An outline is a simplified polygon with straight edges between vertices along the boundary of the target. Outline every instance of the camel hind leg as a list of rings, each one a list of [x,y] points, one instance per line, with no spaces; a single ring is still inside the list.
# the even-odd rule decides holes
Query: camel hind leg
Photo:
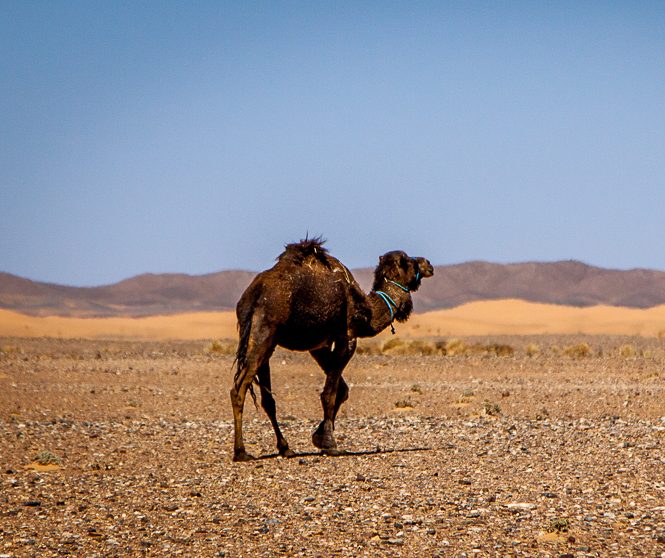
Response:
[[[232,407],[234,420],[234,450],[233,461],[248,461],[255,458],[246,452],[243,439],[242,421],[244,405],[247,391],[253,379],[253,374],[249,373],[249,369],[245,368],[245,372],[235,381],[230,393]]]
[[[258,370],[258,381],[261,392],[261,405],[268,416],[275,432],[279,454],[284,457],[294,457],[295,453],[289,448],[288,444],[281,431],[276,416],[276,404],[271,389],[271,383],[269,363],[267,360]]]
[[[234,450],[233,461],[247,461],[255,459],[247,453],[244,445],[242,423],[244,406],[247,392],[262,366],[267,365],[275,346],[272,333],[268,328],[261,327],[260,320],[253,319],[249,327],[241,330],[247,332],[241,336],[238,353],[243,358],[238,358],[237,371],[230,394],[234,420]]]

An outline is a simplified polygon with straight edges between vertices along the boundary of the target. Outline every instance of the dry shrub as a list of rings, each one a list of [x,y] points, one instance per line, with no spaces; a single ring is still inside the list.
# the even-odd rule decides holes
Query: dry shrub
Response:
[[[378,355],[382,354],[382,344],[383,342],[377,339],[358,339],[357,342],[356,354]]]
[[[525,351],[527,356],[530,357],[534,357],[538,356],[540,352],[540,348],[537,344],[531,343],[526,347]]]
[[[587,342],[581,342],[577,344],[565,347],[564,350],[564,354],[572,358],[583,358],[587,357],[592,356],[592,352],[591,348]]]
[[[364,341],[358,344],[357,353],[368,355],[415,356],[451,356],[486,355],[502,357],[514,355],[515,350],[510,345],[495,343],[485,345],[481,344],[470,344],[455,338],[444,341],[435,341],[423,339],[406,339],[398,337],[393,337],[381,343]]]
[[[499,357],[512,356],[515,352],[512,346],[505,344],[493,343],[485,345],[477,343],[473,344],[468,344],[458,339],[451,339],[444,344],[441,351],[442,355],[451,356],[482,355],[496,356]]]
[[[484,400],[483,405],[483,410],[484,414],[491,416],[497,416],[501,414],[501,410],[499,405],[488,400]]]
[[[356,354],[367,355],[378,355],[382,354],[382,350],[381,343],[374,340],[368,340],[364,339],[362,340],[358,340],[358,342],[356,350]]]
[[[411,356],[412,355],[434,355],[438,354],[438,350],[436,344],[432,342],[419,339],[408,339],[392,338],[385,342],[381,348],[382,354],[393,355]]]
[[[1,354],[12,355],[20,355],[24,354],[24,352],[22,348],[16,345],[10,345],[12,344],[8,345],[5,345],[1,347],[0,348],[0,352]]]
[[[450,356],[454,356],[467,354],[469,347],[465,342],[459,339],[454,338],[444,342],[441,347],[443,355]]]
[[[570,527],[570,521],[565,518],[557,518],[551,520],[548,529],[549,532],[564,533],[569,531]]]
[[[637,351],[634,346],[630,344],[626,344],[619,347],[619,355],[624,358],[633,358],[637,356]]]
[[[488,353],[493,354],[499,357],[512,356],[515,352],[513,347],[509,345],[505,344],[499,344],[495,343],[486,346],[485,349]]]
[[[380,350],[382,354],[405,354],[407,348],[406,341],[398,337],[392,337],[386,341],[381,345]]]
[[[44,466],[47,465],[62,465],[62,460],[58,456],[49,451],[45,451],[38,452],[33,459],[34,462]]]
[[[407,398],[408,399],[399,400],[395,402],[395,407],[404,409],[407,408],[413,408],[415,405],[411,400]]]
[[[235,343],[228,341],[223,342],[219,340],[214,340],[211,344],[206,347],[205,352],[210,355],[219,355],[228,356],[235,355],[236,349]]]

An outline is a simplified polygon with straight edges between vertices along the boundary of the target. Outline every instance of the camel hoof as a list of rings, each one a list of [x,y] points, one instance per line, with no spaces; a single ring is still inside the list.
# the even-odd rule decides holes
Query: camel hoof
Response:
[[[336,443],[333,437],[330,435],[320,434],[317,430],[312,436],[312,442],[314,446],[320,449],[325,451],[332,450],[336,449]]]
[[[292,450],[289,448],[285,448],[287,449],[281,450],[279,452],[280,456],[286,458],[292,458],[296,456],[296,453]]]
[[[312,442],[314,446],[322,450],[329,450],[336,449],[337,445],[333,435],[332,434],[332,429],[325,429],[323,421],[312,435]]]
[[[239,452],[234,454],[233,459],[234,462],[246,462],[255,460],[256,458],[249,454],[243,451],[244,452]]]
[[[323,449],[322,451],[322,455],[329,456],[342,456],[347,454],[346,450],[342,450],[335,448],[331,448],[327,449]]]
[[[318,431],[312,434],[312,442],[314,446],[320,449],[323,449],[323,435],[318,433]]]

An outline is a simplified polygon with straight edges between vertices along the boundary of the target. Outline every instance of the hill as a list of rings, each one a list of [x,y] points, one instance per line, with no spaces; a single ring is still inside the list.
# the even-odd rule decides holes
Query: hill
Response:
[[[532,302],[585,307],[599,305],[645,308],[665,304],[665,272],[644,269],[618,270],[598,268],[574,260],[549,263],[498,264],[483,262],[473,262],[435,267],[435,276],[427,280],[415,298],[415,310],[419,312],[451,308],[473,301],[505,299],[519,299]],[[33,281],[5,273],[0,273],[0,308],[38,316],[50,315],[80,317],[146,316],[190,312],[233,310],[240,295],[256,273],[245,271],[223,271],[199,276],[180,274],[143,274],[111,285],[95,287],[73,287]],[[354,275],[366,290],[371,284],[372,269],[354,270]]]
[[[195,276],[183,274],[143,274],[111,285],[96,287],[75,287],[37,282],[0,272],[0,307],[31,315],[51,315],[81,317],[143,316],[214,310],[227,310],[234,308],[240,294],[256,273],[243,271],[225,271],[217,273]]]

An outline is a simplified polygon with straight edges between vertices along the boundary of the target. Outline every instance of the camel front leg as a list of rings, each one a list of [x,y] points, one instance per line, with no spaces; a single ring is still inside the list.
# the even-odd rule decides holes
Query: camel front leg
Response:
[[[348,397],[348,386],[342,377],[342,373],[346,365],[355,351],[356,341],[352,339],[337,343],[334,352],[327,349],[321,349],[310,352],[326,374],[326,381],[321,396],[323,412],[323,420],[312,436],[313,445],[332,455],[343,453],[337,449],[337,445],[333,434],[336,416],[342,404]]]
[[[337,449],[337,445],[333,433],[334,429],[335,407],[337,392],[341,378],[341,371],[338,373],[329,373],[326,377],[326,381],[321,396],[324,418],[317,429],[312,436],[312,441],[315,446],[332,455],[340,453]]]

